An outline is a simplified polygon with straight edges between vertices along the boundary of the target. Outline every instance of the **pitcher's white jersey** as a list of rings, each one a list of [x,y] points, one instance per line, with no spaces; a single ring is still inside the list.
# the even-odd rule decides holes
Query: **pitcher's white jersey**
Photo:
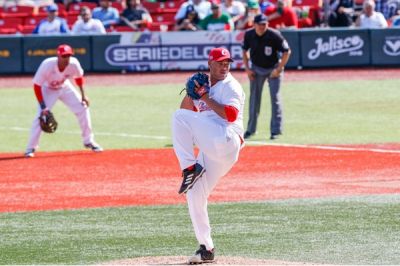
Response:
[[[239,82],[229,73],[225,79],[218,82],[210,88],[209,97],[213,99],[220,104],[227,105],[235,107],[239,111],[237,119],[233,122],[229,122],[221,117],[207,106],[204,101],[198,100],[193,100],[196,107],[202,114],[207,116],[214,120],[218,123],[227,127],[229,127],[235,132],[241,136],[243,136],[244,131],[243,124],[243,116],[245,99],[245,95],[243,90]]]
[[[34,84],[35,84],[55,90],[62,89],[65,85],[65,84],[68,79],[82,77],[84,72],[79,62],[75,57],[71,57],[69,64],[61,73],[57,64],[57,57],[52,57],[47,59],[42,62],[33,79]]]

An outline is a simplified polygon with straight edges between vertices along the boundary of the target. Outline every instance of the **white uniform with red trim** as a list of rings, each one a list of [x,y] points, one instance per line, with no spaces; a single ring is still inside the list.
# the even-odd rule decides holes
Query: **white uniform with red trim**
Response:
[[[79,62],[75,57],[71,57],[68,65],[61,73],[57,64],[58,57],[51,57],[42,62],[33,79],[33,83],[41,86],[43,99],[47,107],[50,111],[58,99],[62,101],[77,117],[81,129],[83,144],[94,143],[94,137],[92,132],[91,119],[88,107],[82,103],[82,99],[81,95],[72,84],[70,80],[71,79],[82,77],[84,72]],[[37,149],[42,130],[41,130],[38,117],[40,116],[42,110],[38,105],[38,111],[31,128],[30,138],[26,149]]]
[[[245,100],[245,95],[239,82],[229,73],[225,79],[218,82],[210,88],[209,97],[221,104],[235,107],[239,112],[237,118],[234,122],[229,122],[221,117],[207,106],[205,102],[195,100],[194,103],[199,112],[183,109],[177,110],[174,114],[172,123],[173,137],[173,145],[182,170],[196,163],[196,162],[203,166],[206,171],[202,176],[187,193],[187,198],[190,216],[198,242],[206,246],[207,250],[213,249],[214,245],[211,236],[211,229],[207,209],[208,197],[220,178],[227,173],[238,159],[240,149],[242,145],[243,129],[243,112]],[[199,148],[199,153],[196,159],[194,152],[193,143]]]

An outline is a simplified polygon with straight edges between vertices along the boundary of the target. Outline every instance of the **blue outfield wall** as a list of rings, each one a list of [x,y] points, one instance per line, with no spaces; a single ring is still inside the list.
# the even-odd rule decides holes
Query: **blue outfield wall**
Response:
[[[138,32],[102,35],[73,36],[69,35],[57,36],[0,36],[0,74],[14,73],[13,74],[33,73],[45,58],[56,55],[56,48],[59,44],[66,43],[74,48],[75,55],[80,61],[86,72],[151,71],[186,70],[207,70],[207,55],[212,47],[223,46],[230,49],[235,61],[232,65],[233,69],[243,69],[241,42],[245,32],[215,32],[199,31],[197,32]],[[286,68],[350,67],[365,66],[400,66],[400,28],[380,29],[371,30],[339,28],[340,29],[311,29],[284,31],[281,32],[287,39],[292,50],[292,55]]]

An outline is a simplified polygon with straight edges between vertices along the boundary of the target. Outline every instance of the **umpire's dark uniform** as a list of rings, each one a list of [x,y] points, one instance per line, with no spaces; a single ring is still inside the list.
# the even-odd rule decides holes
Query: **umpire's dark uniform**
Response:
[[[249,119],[247,129],[244,138],[248,138],[256,132],[257,124],[257,119],[259,114],[263,87],[266,79],[268,79],[271,100],[272,114],[270,125],[271,140],[282,134],[282,111],[280,91],[281,80],[283,77],[283,70],[288,60],[290,53],[290,49],[287,42],[280,32],[276,30],[268,28],[267,24],[267,19],[265,15],[261,14],[255,17],[255,28],[248,30],[245,34],[243,44],[243,59],[246,70],[250,78],[250,86]]]

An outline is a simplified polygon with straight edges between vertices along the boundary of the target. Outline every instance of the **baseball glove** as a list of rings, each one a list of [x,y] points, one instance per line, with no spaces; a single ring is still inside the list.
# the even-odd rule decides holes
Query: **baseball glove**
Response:
[[[191,99],[196,100],[200,99],[204,94],[208,93],[210,89],[209,84],[209,78],[207,74],[200,72],[198,72],[189,77],[186,83],[186,87],[185,87],[187,95],[191,98]]]
[[[48,133],[53,133],[56,131],[58,124],[54,117],[53,113],[51,111],[47,110],[48,111],[43,112],[39,118],[40,124],[41,129],[45,132]]]

